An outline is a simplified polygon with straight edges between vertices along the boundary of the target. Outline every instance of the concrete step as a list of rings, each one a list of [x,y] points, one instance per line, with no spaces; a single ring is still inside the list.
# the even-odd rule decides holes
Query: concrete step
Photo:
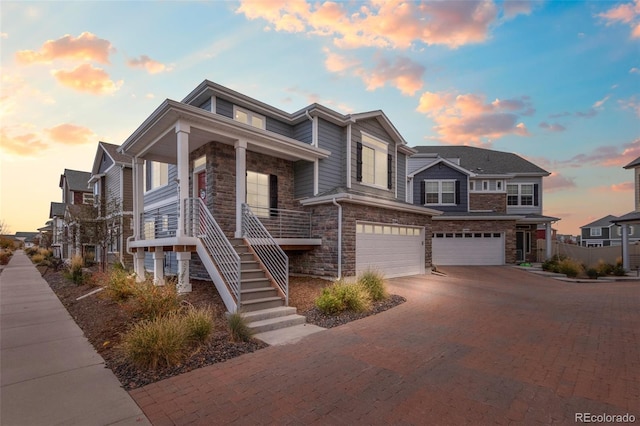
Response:
[[[265,287],[245,289],[244,286],[241,292],[241,299],[244,303],[244,301],[249,301],[257,299],[261,299],[273,297],[277,297],[278,293],[276,289],[272,287]]]
[[[286,306],[281,307],[273,308],[257,311],[244,313],[243,315],[248,322],[258,321],[267,319],[287,316],[296,314],[298,310],[294,307]]]
[[[252,329],[256,333],[260,333],[268,331],[290,327],[303,324],[306,322],[306,318],[301,315],[293,314],[295,315],[289,315],[282,317],[271,318],[252,322],[248,323],[248,327]]]
[[[240,310],[243,312],[251,312],[266,309],[280,307],[284,306],[285,302],[283,298],[279,297],[268,297],[263,299],[243,300],[240,305]]]
[[[270,345],[278,345],[294,343],[309,335],[325,330],[326,329],[312,324],[302,324],[300,325],[295,325],[290,327],[263,332],[255,334],[254,337]]]

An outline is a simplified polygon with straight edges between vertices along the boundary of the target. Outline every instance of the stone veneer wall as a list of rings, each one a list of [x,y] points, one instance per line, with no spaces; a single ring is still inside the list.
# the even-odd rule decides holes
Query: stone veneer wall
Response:
[[[469,193],[469,210],[488,210],[506,214],[507,206],[506,193]]]
[[[463,228],[467,232],[499,232],[504,233],[505,239],[505,261],[507,264],[516,262],[516,245],[515,220],[497,221],[453,221],[443,221],[435,220],[433,223],[433,233],[449,233],[462,232]]]
[[[425,267],[430,267],[432,258],[431,225],[431,216],[418,214],[343,202],[342,245],[342,276],[355,276],[356,264],[356,221],[364,221],[404,225],[425,226]],[[322,245],[309,252],[290,252],[290,269],[292,273],[320,276],[336,277],[338,267],[337,263],[338,253],[337,247],[338,227],[338,207],[332,204],[324,204],[306,208],[311,211],[312,221],[312,238],[322,238]]]

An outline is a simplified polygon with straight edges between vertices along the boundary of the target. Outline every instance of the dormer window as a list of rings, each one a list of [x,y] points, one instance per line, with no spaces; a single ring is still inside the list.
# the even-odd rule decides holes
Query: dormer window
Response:
[[[265,129],[266,120],[264,116],[243,108],[234,105],[233,115],[235,120],[245,124],[247,124],[260,129]]]

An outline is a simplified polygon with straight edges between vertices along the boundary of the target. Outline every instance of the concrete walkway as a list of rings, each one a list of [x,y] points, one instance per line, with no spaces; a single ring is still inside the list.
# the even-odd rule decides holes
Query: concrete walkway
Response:
[[[23,251],[17,251],[0,276],[0,422],[3,426],[40,425],[149,425],[149,421],[109,369],[105,368],[104,361],[87,340],[80,329]]]
[[[579,284],[563,282],[507,267],[449,267],[446,276],[427,275],[389,280],[390,291],[407,297],[407,302],[386,312],[309,336],[294,344],[273,346],[130,391],[154,425],[266,424],[319,425],[401,424],[406,425],[516,425],[579,424],[590,415],[622,416],[640,422],[640,282]],[[614,417],[603,417],[607,423]]]

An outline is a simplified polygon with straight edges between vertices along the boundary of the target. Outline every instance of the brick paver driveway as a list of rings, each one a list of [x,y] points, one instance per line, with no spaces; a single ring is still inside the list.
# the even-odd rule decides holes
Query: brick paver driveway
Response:
[[[389,280],[391,290],[408,298],[408,302],[390,311],[310,336],[297,344],[273,347],[159,382],[130,392],[154,425],[175,424],[445,424],[575,424],[575,413],[618,415],[631,414],[640,424],[640,283],[580,284],[561,282],[508,267],[458,267],[445,269],[446,277],[430,275]]]

